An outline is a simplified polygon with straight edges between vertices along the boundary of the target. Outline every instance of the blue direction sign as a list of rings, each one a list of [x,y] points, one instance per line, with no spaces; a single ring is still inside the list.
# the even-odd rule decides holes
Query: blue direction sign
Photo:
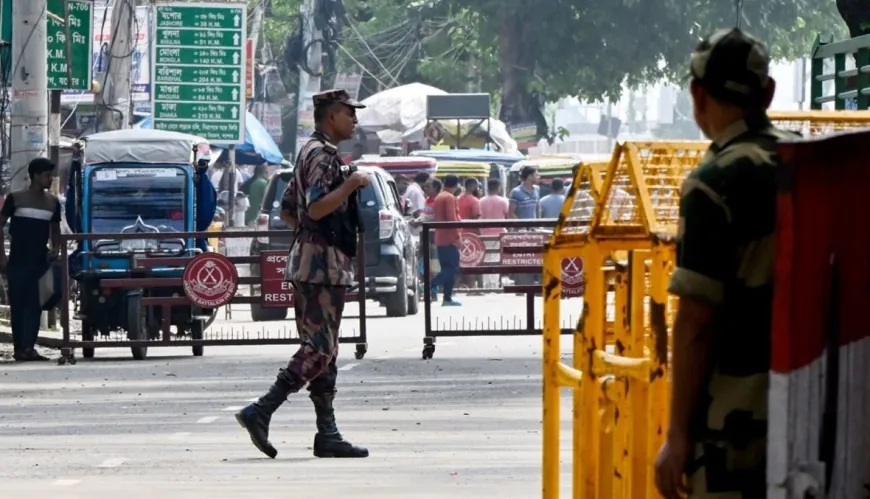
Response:
[[[245,49],[247,9],[245,4],[172,3],[155,5],[152,64],[152,104],[153,128],[197,135],[217,144],[237,144],[245,141],[245,79],[246,53]]]

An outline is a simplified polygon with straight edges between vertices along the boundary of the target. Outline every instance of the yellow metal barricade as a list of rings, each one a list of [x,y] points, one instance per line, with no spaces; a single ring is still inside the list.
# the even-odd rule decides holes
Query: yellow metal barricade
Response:
[[[617,146],[600,187],[588,190],[596,196],[592,218],[583,221],[584,209],[575,188],[595,182],[594,170],[579,168],[557,226],[544,254],[544,290],[543,499],[559,498],[559,407],[561,387],[573,388],[573,497],[593,499],[637,499],[658,497],[653,486],[652,465],[665,435],[668,417],[668,329],[671,306],[666,286],[674,261],[673,239],[676,233],[679,213],[679,190],[684,177],[695,168],[708,146],[706,142],[631,142]],[[560,363],[560,290],[561,259],[579,256],[583,258],[586,281],[583,313],[573,337],[574,367]],[[606,352],[608,291],[614,295],[615,309],[612,331],[614,353]]]
[[[799,133],[805,137],[815,136],[870,127],[870,111],[770,111],[768,114],[776,127]]]

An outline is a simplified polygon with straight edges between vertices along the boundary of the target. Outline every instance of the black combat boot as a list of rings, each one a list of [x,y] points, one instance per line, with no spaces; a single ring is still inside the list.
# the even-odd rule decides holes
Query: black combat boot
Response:
[[[333,406],[334,393],[318,394],[311,393],[310,397],[315,406],[317,433],[314,439],[313,452],[314,456],[320,458],[361,458],[368,457],[369,453],[366,448],[356,446],[345,440],[337,429]]]
[[[280,376],[276,381],[260,399],[244,408],[235,415],[237,422],[249,433],[252,443],[262,452],[269,457],[274,459],[277,455],[277,451],[269,441],[269,427],[272,414],[286,401],[287,396],[298,391],[302,387],[302,383],[295,383]]]

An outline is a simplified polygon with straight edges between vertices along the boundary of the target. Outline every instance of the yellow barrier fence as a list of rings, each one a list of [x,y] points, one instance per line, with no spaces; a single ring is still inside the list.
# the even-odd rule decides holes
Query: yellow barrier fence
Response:
[[[832,133],[870,127],[870,111],[770,111],[768,114],[776,127],[799,133],[805,137],[824,135]]]
[[[667,283],[674,264],[674,242],[679,218],[679,190],[686,175],[697,167],[710,142],[703,141],[633,142],[618,144],[608,165],[579,165],[558,224],[544,252],[543,415],[543,499],[559,498],[560,476],[560,388],[573,390],[572,495],[575,499],[641,499],[658,497],[652,480],[653,463],[667,431],[670,382],[668,373],[669,331],[675,304],[667,292]],[[579,256],[583,258],[586,284],[582,314],[573,338],[573,366],[560,362],[560,277],[562,259]],[[870,111],[769,112],[775,126],[810,137],[870,126]],[[613,354],[605,351],[608,344],[613,346]]]
[[[575,187],[594,182],[594,170],[579,168],[557,227],[546,248],[544,258],[544,307],[543,498],[558,499],[560,478],[559,452],[560,390],[564,386],[573,389],[572,497],[636,499],[657,497],[652,482],[652,463],[663,441],[667,422],[668,383],[667,356],[671,304],[666,290],[674,259],[673,239],[677,225],[680,182],[696,166],[708,144],[699,142],[633,142],[617,145],[599,190],[591,189],[596,199],[591,221],[580,220]],[[564,257],[583,257],[586,282],[583,313],[573,337],[574,366],[560,363],[560,263]],[[612,293],[615,309],[612,325],[607,322],[608,295]],[[606,351],[608,326],[612,327],[613,354]]]

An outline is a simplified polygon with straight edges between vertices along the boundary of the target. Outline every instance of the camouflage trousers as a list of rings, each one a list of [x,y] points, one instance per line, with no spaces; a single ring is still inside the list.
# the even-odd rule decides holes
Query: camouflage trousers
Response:
[[[300,347],[290,360],[287,366],[279,376],[285,377],[290,376],[297,383],[309,383],[308,389],[312,393],[334,393],[337,375],[336,361],[339,345],[339,330],[345,303],[346,287],[297,282],[294,286],[294,303],[296,327],[301,341]]]
[[[692,491],[689,497],[693,499],[764,499],[766,495],[766,462],[767,440],[763,438],[753,438],[738,445],[725,441],[707,441],[696,445],[695,459],[687,471],[689,485]]]

